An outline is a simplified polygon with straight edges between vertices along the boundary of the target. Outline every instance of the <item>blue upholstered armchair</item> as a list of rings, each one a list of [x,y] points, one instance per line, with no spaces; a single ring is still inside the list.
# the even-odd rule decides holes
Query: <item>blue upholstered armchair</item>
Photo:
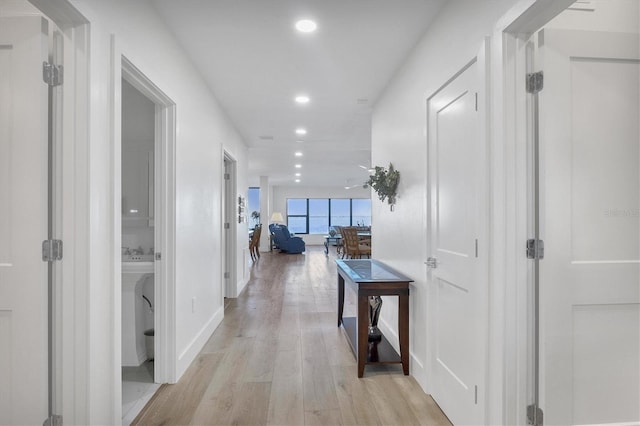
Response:
[[[280,225],[270,224],[269,228],[273,236],[273,240],[277,248],[284,252],[295,254],[301,253],[305,251],[305,242],[299,237],[292,237],[286,225]]]

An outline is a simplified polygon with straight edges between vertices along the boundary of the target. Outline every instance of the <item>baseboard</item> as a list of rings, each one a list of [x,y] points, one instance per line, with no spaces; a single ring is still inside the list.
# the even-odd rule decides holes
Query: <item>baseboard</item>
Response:
[[[214,314],[201,330],[187,346],[184,351],[179,354],[177,362],[177,380],[181,377],[202,349],[210,337],[224,318],[224,306],[221,306]]]
[[[427,393],[427,378],[426,369],[423,361],[412,351],[410,351],[410,374],[414,377],[425,393]],[[399,353],[399,338],[396,330],[392,329],[386,321],[382,318],[379,318],[378,326],[381,331],[387,338],[396,351]]]

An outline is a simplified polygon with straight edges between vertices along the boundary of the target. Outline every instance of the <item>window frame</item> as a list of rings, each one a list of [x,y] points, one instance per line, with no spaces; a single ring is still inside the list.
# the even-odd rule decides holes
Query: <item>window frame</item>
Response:
[[[298,218],[305,217],[305,232],[292,231],[297,234],[308,235],[322,235],[322,233],[318,234],[310,234],[309,229],[310,221],[309,200],[328,200],[328,229],[332,226],[332,200],[349,200],[349,226],[353,226],[353,200],[372,200],[365,198],[322,198],[314,197],[310,198],[286,198],[286,204],[287,208],[286,215],[287,226],[289,223],[289,218]],[[289,200],[306,200],[306,215],[299,215],[289,214]],[[341,227],[346,225],[337,225]]]

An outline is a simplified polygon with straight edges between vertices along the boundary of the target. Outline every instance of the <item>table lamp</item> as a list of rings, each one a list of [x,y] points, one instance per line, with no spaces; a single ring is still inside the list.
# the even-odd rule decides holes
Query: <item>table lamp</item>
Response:
[[[284,223],[284,220],[282,214],[279,212],[273,212],[271,216],[271,223]]]

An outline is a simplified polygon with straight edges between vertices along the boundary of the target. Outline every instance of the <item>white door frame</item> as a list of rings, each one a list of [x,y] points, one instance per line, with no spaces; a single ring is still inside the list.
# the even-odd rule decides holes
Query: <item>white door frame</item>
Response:
[[[221,214],[222,218],[221,222],[222,226],[221,232],[223,244],[221,246],[221,263],[222,267],[221,276],[221,301],[224,297],[233,298],[237,297],[238,288],[237,281],[237,235],[239,211],[238,212],[237,187],[237,161],[232,154],[223,148],[221,170],[226,171],[225,161],[229,161],[229,181],[228,185],[223,181],[225,187],[224,196],[221,201],[222,209]],[[229,227],[228,232],[224,229],[227,218],[229,219]],[[228,272],[228,278],[225,278],[225,272]]]
[[[491,282],[496,283],[491,291],[490,299],[494,307],[490,313],[490,322],[494,334],[504,336],[502,355],[496,348],[490,356],[490,371],[501,373],[490,375],[490,387],[496,391],[489,418],[507,424],[527,424],[526,409],[533,399],[533,384],[531,335],[529,329],[532,313],[533,262],[527,259],[525,253],[525,242],[529,238],[532,219],[532,176],[529,164],[531,153],[531,141],[528,119],[529,109],[525,87],[525,76],[528,71],[526,42],[532,34],[573,3],[573,0],[522,0],[500,20],[493,37],[492,97],[494,104],[493,128],[495,133],[491,142],[492,219]]]
[[[60,297],[55,301],[57,312],[53,331],[55,348],[54,361],[55,367],[53,404],[55,413],[63,416],[63,422],[71,424],[88,424],[90,417],[89,402],[90,398],[89,369],[90,314],[87,308],[89,300],[89,226],[87,214],[89,201],[88,186],[89,170],[88,166],[89,108],[88,83],[89,63],[89,23],[67,0],[28,0],[59,27],[64,37],[63,65],[64,69],[64,87],[62,99],[63,114],[62,118],[61,141],[57,146],[55,155],[54,220],[58,238],[64,241],[64,259],[55,269],[54,278]]]
[[[126,58],[122,55],[122,77],[155,104],[154,158],[155,170],[154,184],[156,196],[154,200],[154,221],[156,258],[160,255],[161,259],[156,259],[154,283],[156,308],[154,316],[156,357],[154,365],[154,379],[156,383],[174,383],[176,379],[175,334],[176,325],[175,276],[175,127],[176,105],[171,99]],[[121,170],[121,162],[117,160],[117,170]],[[121,200],[121,196],[117,196],[116,201]]]

